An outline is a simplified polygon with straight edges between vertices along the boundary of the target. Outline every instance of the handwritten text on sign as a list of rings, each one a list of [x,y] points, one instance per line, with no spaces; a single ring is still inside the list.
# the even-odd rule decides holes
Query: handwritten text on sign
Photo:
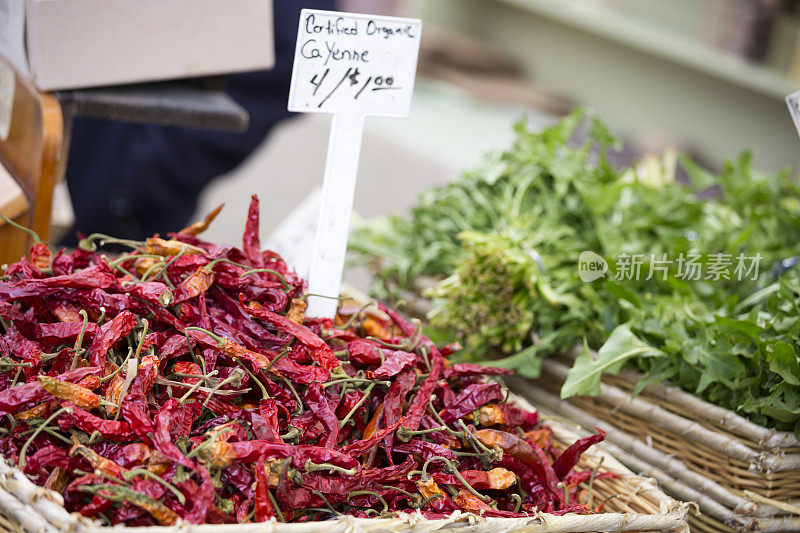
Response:
[[[406,117],[409,113],[421,34],[420,20],[333,12],[304,10],[300,20],[289,104],[289,110],[299,112],[343,113],[351,112],[364,115],[395,117]]]

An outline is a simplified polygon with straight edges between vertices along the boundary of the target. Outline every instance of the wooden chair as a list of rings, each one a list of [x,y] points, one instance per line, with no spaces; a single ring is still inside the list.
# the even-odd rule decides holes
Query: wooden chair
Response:
[[[64,121],[60,104],[54,96],[40,92],[23,77],[16,74],[13,103],[9,134],[6,140],[0,142],[0,163],[21,188],[27,201],[27,208],[13,219],[18,224],[33,229],[44,241],[49,237],[54,186],[62,179],[65,167],[66,154]],[[28,234],[0,220],[0,265],[14,262],[27,253],[32,241]],[[0,56],[0,61],[6,61]]]

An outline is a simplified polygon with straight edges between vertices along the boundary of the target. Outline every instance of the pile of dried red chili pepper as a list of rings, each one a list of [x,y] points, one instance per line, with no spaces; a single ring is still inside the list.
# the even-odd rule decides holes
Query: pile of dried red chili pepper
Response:
[[[382,312],[342,309],[335,321],[304,318],[306,286],[275,253],[259,249],[258,202],[254,196],[247,219],[242,249],[214,245],[198,238],[213,216],[165,239],[156,236],[141,244],[92,234],[73,252],[52,254],[41,242],[33,246],[30,257],[7,267],[0,284],[0,453],[37,483],[63,494],[66,508],[111,524],[233,523],[274,519],[296,522],[325,519],[341,514],[371,517],[418,511],[430,518],[444,517],[457,510],[498,517],[524,516],[535,512],[588,513],[586,490],[577,486],[602,473],[574,470],[581,453],[603,438],[602,433],[580,440],[562,452],[552,445],[550,428],[539,424],[537,415],[505,402],[505,390],[491,378],[508,372],[469,364],[449,364],[445,358],[459,347],[436,347],[422,332],[419,325],[382,306]],[[132,250],[113,259],[97,250],[97,243],[128,246]]]

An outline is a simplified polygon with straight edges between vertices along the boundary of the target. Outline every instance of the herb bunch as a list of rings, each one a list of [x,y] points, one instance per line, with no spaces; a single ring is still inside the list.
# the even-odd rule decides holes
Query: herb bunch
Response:
[[[577,111],[556,125],[535,133],[522,122],[515,124],[516,140],[508,150],[489,155],[484,164],[452,183],[424,192],[407,220],[395,216],[358,226],[350,243],[357,256],[377,268],[377,294],[401,299],[419,276],[432,276],[442,281],[426,294],[433,299],[432,326],[459,334],[469,357],[479,359],[502,357],[491,363],[537,377],[543,356],[568,350],[582,342],[599,353],[595,357],[587,350],[578,358],[561,395],[597,394],[601,375],[628,366],[645,372],[647,382],[667,380],[765,426],[800,430],[800,396],[795,391],[800,375],[796,339],[798,296],[796,271],[778,272],[798,253],[800,233],[800,190],[789,172],[765,173],[753,169],[749,152],[727,163],[719,175],[709,173],[690,160],[668,152],[662,158],[650,157],[630,168],[614,169],[607,154],[620,146],[599,119],[591,117],[583,143],[574,141],[584,113]],[[579,257],[583,251],[593,251],[608,263],[607,275],[590,283],[579,278]],[[697,280],[676,268],[676,261],[693,255],[705,270]],[[733,276],[738,257],[758,258],[759,271]],[[624,277],[620,257],[643,256],[637,276]],[[708,277],[710,265],[721,256],[732,258],[727,274]],[[651,268],[660,257],[672,261],[670,269]],[[676,180],[678,167],[687,179]]]

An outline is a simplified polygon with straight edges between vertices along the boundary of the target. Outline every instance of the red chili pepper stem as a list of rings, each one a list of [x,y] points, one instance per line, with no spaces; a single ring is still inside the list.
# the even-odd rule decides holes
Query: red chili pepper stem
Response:
[[[226,378],[215,385],[208,394],[206,400],[202,403],[205,408],[212,397],[220,388],[229,383],[236,382],[238,381],[239,385],[236,385],[237,387],[241,385],[241,381],[244,376],[244,372],[239,369],[234,369],[231,374]],[[213,372],[216,373],[216,370]]]
[[[182,404],[203,384],[205,379],[208,379],[218,374],[218,370],[215,370],[205,376],[197,376],[201,378],[198,382],[191,386],[189,390],[177,401]]]
[[[514,493],[510,493],[510,497],[515,501],[515,508],[514,512],[519,513],[522,506],[523,500],[519,494]]]
[[[435,456],[430,458],[424,463],[422,471],[423,475],[422,479],[427,481],[427,466],[433,461],[437,460],[445,464],[445,467],[448,472],[456,477],[468,491],[484,502],[489,503],[493,501],[491,497],[483,495],[471,486],[458,470],[456,465],[455,465],[447,458],[440,456]]]
[[[353,407],[347,414],[340,422],[340,428],[344,428],[344,427],[355,413],[363,404],[368,398],[372,390],[376,383],[371,383],[364,392],[362,397]]]
[[[32,364],[27,362],[15,362],[7,356],[3,356],[0,360],[0,367],[21,367],[28,368],[32,366]]]
[[[247,270],[239,276],[241,278],[251,274],[258,273],[267,273],[271,274],[275,276],[281,281],[283,289],[287,289],[291,288],[291,286],[283,275],[276,271],[271,269],[265,268],[259,268],[257,269],[251,269]],[[249,268],[244,265],[239,264],[229,260],[224,260],[226,262],[240,267]]]
[[[560,481],[559,481],[556,486],[564,491],[564,501],[563,506],[568,506],[569,502],[569,487],[564,483]]]
[[[235,431],[229,425],[222,428],[216,428],[206,433],[207,437],[205,441],[201,443],[184,455],[189,459],[192,458],[211,444],[217,441],[220,436],[228,432]]]
[[[429,355],[429,350],[428,346],[424,345],[422,346],[421,346],[418,353],[422,356],[424,362],[429,373],[431,372],[432,368],[428,355]]]
[[[335,385],[352,382],[359,382],[368,383],[372,385],[380,385],[388,387],[391,386],[391,382],[387,381],[378,381],[364,378],[352,377],[348,377],[344,378],[339,378],[320,384],[324,388]]]
[[[17,223],[0,214],[0,218],[2,218],[5,222],[11,226],[28,234],[32,238],[34,245],[42,242],[38,234],[33,230]]]
[[[149,278],[152,273],[158,269],[166,268],[166,263],[162,260],[157,262],[152,265],[142,274],[140,278],[142,282],[146,282]]]
[[[79,315],[83,318],[83,322],[82,327],[76,339],[75,344],[73,348],[73,357],[71,365],[71,370],[77,368],[80,356],[85,352],[82,347],[84,335],[86,330],[88,326],[88,315],[84,308],[79,311]]]
[[[322,499],[328,507],[330,512],[331,512],[336,516],[342,516],[340,515],[342,514],[335,510],[328,500],[321,491],[315,489],[311,489],[312,494],[313,493]]]
[[[47,425],[60,415],[66,412],[71,414],[71,409],[64,407],[62,407],[50,415],[33,433],[26,441],[21,449],[18,464],[20,469],[24,469],[27,464],[26,457],[27,450],[30,445]]]
[[[593,483],[596,475],[604,460],[604,456],[601,456],[600,460],[593,470],[588,482],[587,501],[587,507],[591,509],[593,501],[594,494],[593,493]]]
[[[457,421],[461,426],[467,439],[476,449],[476,451],[482,450],[492,461],[502,461],[503,453],[499,446],[495,446],[491,449],[487,448],[470,430],[463,421],[461,418]]]
[[[457,438],[462,439],[464,436],[463,432],[459,432],[451,429],[441,418],[436,410],[433,405],[435,395],[431,395],[428,402],[428,406],[429,412],[437,422],[439,422],[445,429],[448,433]]]
[[[71,445],[72,443],[70,440],[53,429],[48,427],[44,427],[43,431],[60,440],[66,443]]]
[[[92,472],[88,472],[77,468],[72,471],[75,473],[82,476],[89,475],[95,475],[116,483],[129,487],[132,485],[124,480],[115,477],[99,469],[96,469]]]
[[[272,360],[270,362],[261,372],[265,374],[270,371],[270,370],[278,361],[291,352],[291,345],[287,345],[285,349],[281,351],[281,353]]]
[[[207,330],[206,329],[194,326],[189,326],[184,329],[184,333],[188,331],[198,331],[206,334],[210,337],[217,343],[220,349],[225,343],[225,338],[218,335]]]
[[[612,499],[619,497],[619,494],[612,494],[601,502],[594,510],[595,513],[599,513],[602,509],[606,503]]]
[[[262,394],[262,400],[270,399],[270,397],[266,389],[259,379],[250,371],[242,361],[236,360],[236,361],[244,370],[251,378],[256,384],[259,388]]]
[[[16,385],[18,381],[20,374],[22,370],[22,367],[18,367],[10,385],[9,388],[14,388]]]
[[[434,500],[439,499],[444,497],[444,495],[440,494],[434,494],[429,497],[422,500],[417,508],[421,509],[425,507],[428,503]],[[413,505],[412,508],[414,508]]]
[[[446,431],[448,427],[444,426],[435,428],[431,428],[422,430],[411,430],[404,426],[400,426],[397,431],[396,435],[398,439],[402,442],[408,442],[415,436],[433,433],[437,432]]]
[[[144,509],[160,522],[162,518],[170,519],[173,524],[178,519],[177,514],[172,511],[161,502],[146,495],[120,485],[108,484],[99,484],[91,486],[79,486],[78,490],[99,496],[105,499],[116,502],[128,502]]]
[[[161,256],[153,254],[140,253],[136,252],[137,253],[128,253],[124,254],[118,258],[108,263],[108,266],[113,269],[122,264],[128,261],[133,260],[146,258],[161,259]]]
[[[294,416],[298,416],[304,413],[303,403],[298,393],[292,384],[290,380],[289,380],[283,376],[278,376],[287,386],[290,390],[295,398],[296,404]]]
[[[303,435],[302,429],[290,425],[288,429],[287,433],[280,435],[280,438],[284,441],[290,441],[300,437]]]
[[[349,329],[360,317],[361,313],[370,306],[373,306],[377,303],[373,300],[371,300],[365,304],[355,313],[351,317],[340,329],[345,330]]]
[[[269,499],[272,505],[272,506],[276,513],[278,521],[282,523],[286,522],[285,518],[275,498],[268,487],[266,492]]]
[[[380,485],[381,488],[387,490],[393,490],[401,493],[406,495],[410,497],[421,496],[418,494],[413,494],[401,488],[390,485]]]
[[[184,494],[179,491],[176,487],[168,482],[158,475],[145,469],[134,469],[121,473],[124,480],[129,482],[133,478],[139,476],[146,477],[160,484],[173,493],[181,505],[186,505],[186,500]]]
[[[305,461],[303,466],[307,473],[318,471],[323,471],[332,473],[335,472],[350,476],[356,476],[358,473],[356,469],[347,469],[328,463],[322,463],[318,464],[313,462],[310,459]]]
[[[84,251],[93,252],[97,251],[97,244],[93,241],[100,240],[100,247],[109,244],[120,244],[135,249],[144,247],[145,243],[141,241],[135,241],[126,239],[122,239],[99,233],[94,233],[78,242],[78,247]]]
[[[383,507],[383,512],[389,512],[389,506],[385,499],[381,495],[376,492],[369,490],[358,490],[349,492],[345,500],[348,501],[353,497],[364,495],[368,495],[376,497],[381,503]]]

